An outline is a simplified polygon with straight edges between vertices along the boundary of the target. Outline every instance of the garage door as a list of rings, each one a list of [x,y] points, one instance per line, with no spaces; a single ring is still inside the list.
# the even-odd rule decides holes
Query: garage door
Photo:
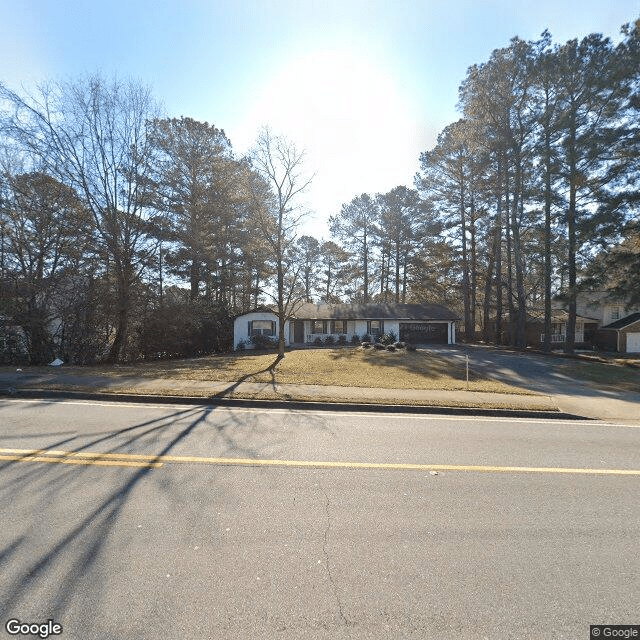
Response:
[[[640,353],[640,333],[627,333],[627,353]]]
[[[425,344],[429,343],[448,344],[448,323],[399,323],[400,340],[406,342],[416,344]]]

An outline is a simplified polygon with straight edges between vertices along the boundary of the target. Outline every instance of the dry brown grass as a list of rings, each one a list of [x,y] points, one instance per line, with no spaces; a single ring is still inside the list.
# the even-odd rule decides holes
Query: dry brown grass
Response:
[[[279,384],[327,385],[380,388],[461,390],[524,394],[523,390],[471,374],[468,388],[464,367],[444,357],[419,351],[411,352],[400,350],[395,352],[368,350],[347,347],[331,349],[305,349],[288,351],[285,357],[278,365],[275,372],[275,381]],[[277,357],[272,353],[253,354],[246,352],[184,360],[169,361],[112,367],[65,367],[66,372],[80,374],[97,374],[122,377],[170,378],[184,380],[217,381],[274,382],[274,378],[268,369]]]
[[[567,359],[558,366],[558,370],[571,377],[588,381],[598,388],[625,391],[640,392],[640,359],[630,357],[624,358],[617,357],[606,360],[591,361]]]

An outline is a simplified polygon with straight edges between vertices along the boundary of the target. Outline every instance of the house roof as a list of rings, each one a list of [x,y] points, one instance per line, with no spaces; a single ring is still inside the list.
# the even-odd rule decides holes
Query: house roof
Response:
[[[556,323],[568,322],[568,311],[561,309],[552,309],[551,320]],[[544,311],[536,310],[527,315],[527,321],[532,322],[544,322]],[[597,323],[598,319],[576,314],[576,320],[586,322]]]
[[[234,320],[243,316],[255,313],[268,313],[277,314],[277,310],[269,306],[265,305],[261,305],[252,309],[233,315],[232,317]]]
[[[327,304],[304,303],[291,316],[297,319],[373,319],[415,320],[419,321],[434,320],[454,321],[459,319],[457,315],[445,306],[436,304]]]
[[[622,329],[636,322],[640,321],[640,312],[636,312],[625,317],[615,321],[607,325],[602,327],[602,329]]]

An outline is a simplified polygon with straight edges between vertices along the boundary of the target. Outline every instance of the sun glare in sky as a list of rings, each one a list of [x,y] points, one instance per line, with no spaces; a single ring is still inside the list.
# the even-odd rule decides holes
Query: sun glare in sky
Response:
[[[640,0],[484,0],[199,0],[111,0],[108,4],[81,0],[29,0],[22,2],[0,1],[0,80],[18,91],[32,89],[36,82],[99,72],[106,76],[132,77],[149,84],[170,117],[185,116],[215,124],[226,131],[238,155],[246,153],[265,124],[306,151],[305,171],[315,175],[305,201],[312,213],[302,232],[329,239],[327,219],[357,195],[383,193],[401,184],[410,186],[419,166],[419,154],[433,146],[440,131],[461,116],[456,110],[457,90],[469,66],[485,62],[494,49],[507,46],[512,36],[535,40],[548,27],[556,43],[598,32],[615,38],[623,24],[640,16]]]
[[[275,133],[284,134],[306,150],[306,168],[315,175],[308,197],[314,217],[321,218],[339,212],[340,204],[348,201],[360,193],[387,190],[404,182],[414,169],[419,146],[419,121],[402,89],[385,69],[359,52],[342,49],[326,49],[314,51],[289,62],[264,83],[238,126],[231,130],[235,145],[241,147],[250,146],[256,135],[256,123],[268,124]],[[412,142],[415,147],[412,153],[406,146]]]

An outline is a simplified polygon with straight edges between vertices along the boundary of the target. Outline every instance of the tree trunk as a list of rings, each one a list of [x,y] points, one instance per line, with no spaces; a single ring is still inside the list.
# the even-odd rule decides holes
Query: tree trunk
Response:
[[[403,272],[402,295],[402,303],[405,304],[406,302],[407,285],[408,277],[408,272],[407,274],[408,268],[407,264],[408,262],[408,254],[406,251],[403,257]]]
[[[502,198],[503,194],[502,189],[502,157],[499,155],[497,172],[498,180],[498,201],[497,203],[495,239],[496,247],[496,265],[495,269],[496,277],[496,328],[495,339],[496,345],[502,344],[502,326],[503,304],[502,260]]]
[[[506,216],[505,225],[506,237],[507,259],[507,290],[509,318],[509,344],[513,346],[515,343],[515,310],[513,302],[513,284],[512,261],[512,243],[511,234],[510,213],[511,209],[509,177],[507,165],[505,161],[505,204]]]
[[[471,334],[470,294],[469,279],[469,270],[467,244],[466,213],[465,199],[466,197],[464,185],[461,185],[459,195],[460,201],[459,206],[459,210],[461,229],[462,257],[463,278],[462,285],[465,329],[464,330],[465,341],[469,342]]]
[[[576,207],[577,185],[577,168],[575,144],[576,140],[576,131],[575,114],[572,112],[569,126],[568,147],[569,173],[569,204],[567,214],[568,248],[568,287],[569,303],[565,342],[565,353],[573,353],[575,346],[576,305],[576,284],[577,280],[576,259]]]
[[[190,268],[190,299],[193,303],[193,301],[197,300],[199,294],[200,272],[200,265],[198,260],[193,259]]]
[[[277,246],[277,287],[279,328],[278,351],[278,360],[284,358],[285,352],[285,335],[284,326],[286,315],[284,300],[284,267],[283,262],[284,258],[283,253],[283,206],[281,202],[279,210],[279,220]]]
[[[363,232],[363,256],[364,278],[364,303],[369,303],[369,292],[368,269],[368,257],[369,251],[367,238],[366,225]]]
[[[400,301],[400,244],[399,242],[396,243],[395,260],[395,302],[397,305]]]
[[[521,349],[526,346],[526,300],[524,288],[523,261],[521,248],[520,227],[518,216],[523,200],[523,180],[521,159],[519,152],[514,150],[514,155],[516,159],[516,176],[514,188],[514,194],[511,220],[513,241],[513,257],[515,266],[516,286],[516,292],[518,308],[516,317],[515,338],[515,346]]]
[[[496,265],[496,256],[498,244],[496,230],[494,225],[493,237],[489,254],[484,286],[483,317],[483,339],[486,344],[491,340],[491,332],[490,328],[491,322],[491,301],[494,278],[494,274]],[[499,224],[497,216],[493,225]]]
[[[549,106],[549,101],[547,95],[546,104],[546,111],[544,140],[545,192],[544,196],[545,202],[544,252],[544,335],[543,350],[548,353],[551,349],[552,314],[551,303],[551,298],[552,294],[551,287],[552,270],[551,257],[551,207],[552,203],[551,182],[552,173],[551,160],[551,144],[550,119],[548,114]]]
[[[476,245],[475,204],[473,192],[471,192],[470,207],[470,234],[471,272],[470,295],[470,319],[471,323],[470,332],[468,339],[473,343],[476,339],[476,320],[477,278],[477,264]]]
[[[115,363],[122,360],[128,336],[129,313],[130,305],[130,288],[128,279],[124,276],[118,277],[117,306],[117,320],[115,336],[112,344],[106,359],[108,363]]]

